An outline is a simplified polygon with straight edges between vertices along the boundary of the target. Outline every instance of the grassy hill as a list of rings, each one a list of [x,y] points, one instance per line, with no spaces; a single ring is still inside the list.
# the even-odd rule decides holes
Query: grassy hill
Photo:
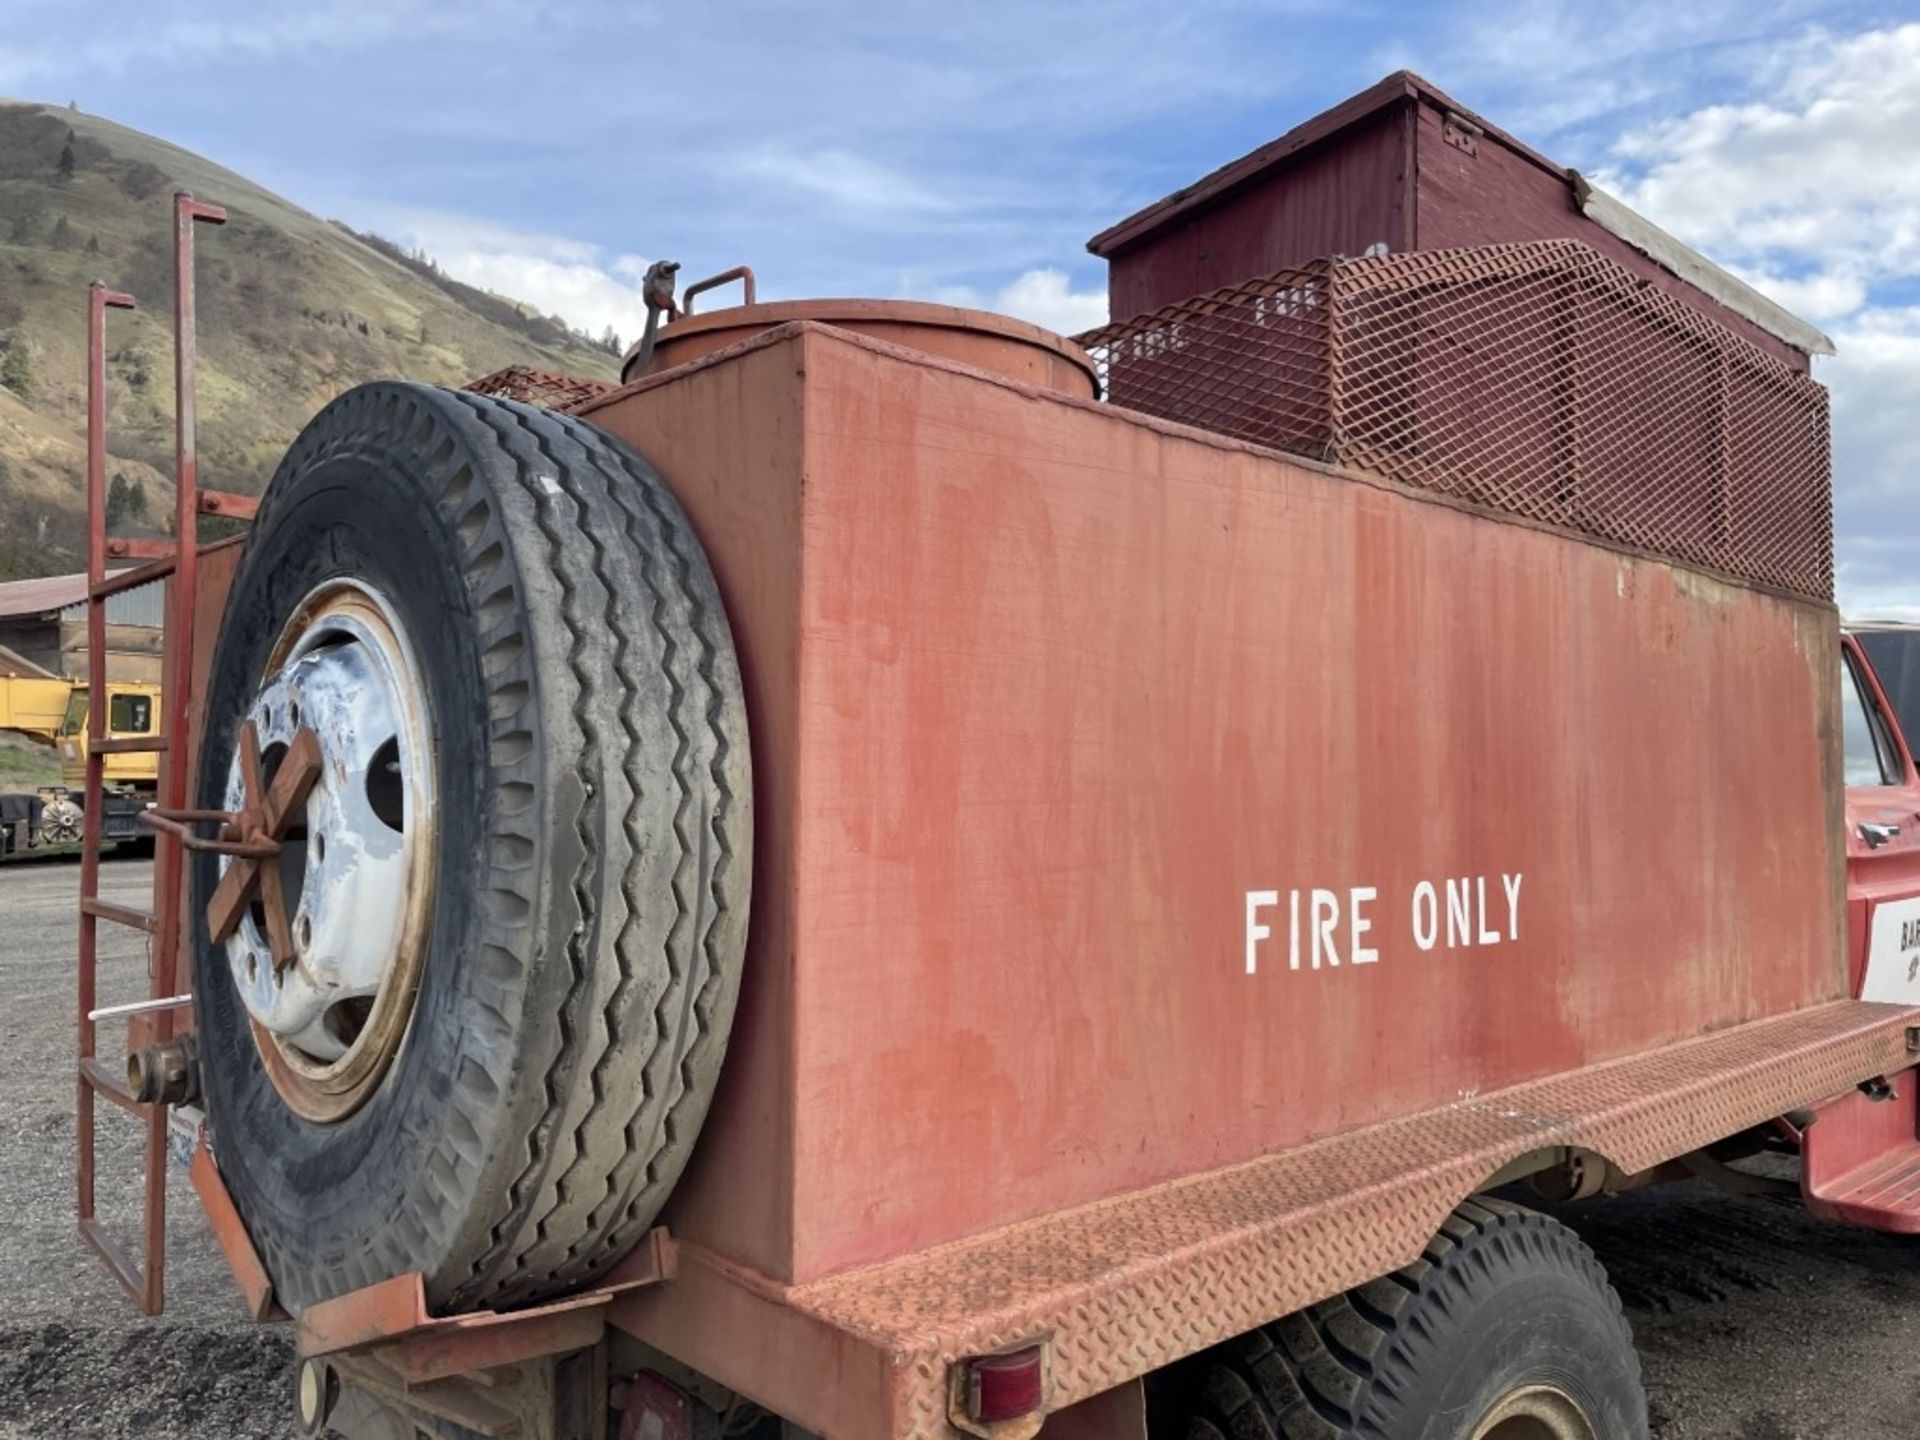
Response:
[[[0,101],[0,579],[73,570],[83,564],[86,285],[95,277],[136,296],[140,310],[110,314],[108,327],[109,451],[122,530],[164,530],[170,513],[173,436],[171,195],[179,187],[228,210],[229,224],[198,231],[199,437],[202,484],[257,493],[297,429],[332,396],[364,380],[395,375],[455,385],[512,362],[603,378],[616,372],[617,357],[515,302],[459,284],[384,241],[317,218],[228,170],[139,132],[67,108]]]

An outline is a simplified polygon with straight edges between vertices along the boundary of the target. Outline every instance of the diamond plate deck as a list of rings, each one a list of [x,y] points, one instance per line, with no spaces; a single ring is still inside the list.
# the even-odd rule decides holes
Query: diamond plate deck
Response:
[[[1014,1226],[890,1263],[787,1289],[688,1246],[678,1283],[619,1305],[612,1322],[808,1428],[844,1440],[934,1440],[954,1434],[945,1418],[946,1370],[954,1359],[1042,1336],[1052,1337],[1052,1408],[1059,1409],[1411,1261],[1451,1209],[1509,1161],[1542,1147],[1575,1146],[1597,1151],[1631,1173],[1911,1064],[1906,1031],[1920,1011],[1847,1000],[1747,1025],[1653,1052],[1454,1103],[1241,1165]]]

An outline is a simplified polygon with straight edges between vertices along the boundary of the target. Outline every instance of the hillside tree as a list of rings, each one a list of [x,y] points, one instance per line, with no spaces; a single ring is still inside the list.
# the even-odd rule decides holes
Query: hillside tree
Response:
[[[167,185],[167,176],[158,166],[146,161],[138,161],[133,164],[120,179],[119,189],[130,198],[137,200],[146,200],[156,195]]]
[[[0,358],[0,385],[13,392],[23,400],[31,400],[32,382],[32,370],[24,343],[16,337],[7,347],[4,358]]]
[[[69,136],[60,153],[56,167],[58,179],[63,183],[72,181],[76,170],[76,158],[72,140],[72,132],[69,130]]]
[[[72,250],[76,244],[71,225],[65,215],[61,215],[57,220],[51,236],[51,243],[54,249],[65,252]]]
[[[106,506],[106,526],[110,530],[127,521],[143,521],[147,515],[147,500],[144,488],[138,480],[117,472],[112,477],[109,485]]]

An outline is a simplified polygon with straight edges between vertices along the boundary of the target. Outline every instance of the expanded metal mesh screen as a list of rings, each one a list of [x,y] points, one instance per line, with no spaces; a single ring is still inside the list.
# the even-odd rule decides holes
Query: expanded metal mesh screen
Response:
[[[463,388],[475,393],[520,401],[552,409],[564,409],[594,398],[616,387],[613,382],[574,376],[522,366],[507,367],[467,383]]]
[[[1076,337],[1092,354],[1111,403],[1275,448],[1285,449],[1823,599],[1832,597],[1831,475],[1826,391],[1804,374],[1575,240],[1327,260],[1243,283]]]

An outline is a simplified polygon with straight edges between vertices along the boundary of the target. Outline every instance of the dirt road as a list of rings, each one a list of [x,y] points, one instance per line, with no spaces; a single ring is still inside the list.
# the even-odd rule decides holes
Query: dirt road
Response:
[[[290,1347],[281,1333],[248,1325],[183,1178],[173,1180],[168,1314],[143,1322],[73,1234],[71,1067],[76,864],[0,867],[0,1216],[0,1437],[141,1437],[146,1440],[292,1436]],[[1791,1203],[1737,1198],[1683,1185],[1590,1206],[1569,1216],[1613,1274],[1639,1338],[1658,1440],[1909,1440],[1920,1435],[1920,1242],[1817,1225]],[[116,1194],[120,1233],[133,1234],[139,1168],[133,1123],[103,1106],[102,1199]],[[135,934],[104,926],[103,1001],[136,998],[145,992],[144,950]],[[151,873],[145,861],[118,861],[105,868],[108,897],[143,905]],[[120,1053],[117,1032],[102,1035],[102,1052]]]

